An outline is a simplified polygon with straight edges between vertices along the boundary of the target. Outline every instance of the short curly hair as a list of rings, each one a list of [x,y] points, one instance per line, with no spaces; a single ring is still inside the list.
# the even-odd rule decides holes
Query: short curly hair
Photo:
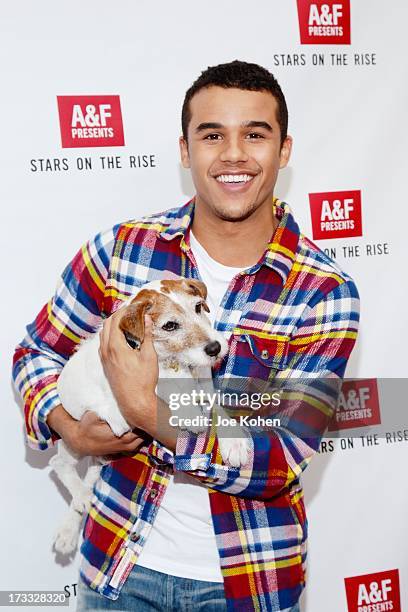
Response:
[[[277,114],[277,120],[280,128],[281,140],[281,146],[287,136],[288,120],[288,111],[285,98],[280,86],[273,74],[263,67],[257,64],[235,60],[231,62],[209,67],[204,71],[201,74],[187,91],[183,103],[181,120],[182,124],[182,130],[184,138],[187,143],[187,137],[188,127],[191,120],[191,116],[190,101],[195,94],[202,89],[212,86],[216,86],[226,88],[237,88],[242,90],[259,91],[268,91],[273,95],[276,100],[278,105]]]

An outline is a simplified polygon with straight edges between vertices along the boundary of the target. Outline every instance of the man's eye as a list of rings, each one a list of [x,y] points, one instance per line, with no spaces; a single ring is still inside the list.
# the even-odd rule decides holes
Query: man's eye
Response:
[[[205,139],[203,140],[210,140],[214,141],[219,139],[220,138],[221,138],[220,134],[209,134],[203,138]]]
[[[247,137],[250,137],[252,139],[260,139],[264,138],[264,136],[258,133],[251,133],[247,135],[249,136]]]
[[[168,331],[172,331],[176,330],[180,328],[180,324],[174,321],[167,321],[162,327],[163,330]]]

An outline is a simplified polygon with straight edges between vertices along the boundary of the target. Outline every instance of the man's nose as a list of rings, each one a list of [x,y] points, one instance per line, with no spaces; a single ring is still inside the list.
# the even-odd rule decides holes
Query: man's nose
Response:
[[[239,162],[246,162],[249,157],[245,149],[245,144],[243,140],[238,137],[232,137],[225,140],[224,146],[220,156],[220,160],[224,162],[236,163]]]

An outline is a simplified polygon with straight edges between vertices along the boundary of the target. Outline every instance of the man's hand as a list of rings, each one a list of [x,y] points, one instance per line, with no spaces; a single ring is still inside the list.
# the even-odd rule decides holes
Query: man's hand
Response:
[[[119,453],[135,452],[141,445],[145,440],[132,432],[128,432],[119,438],[115,436],[107,423],[99,418],[95,412],[91,411],[87,411],[79,421],[72,418],[65,410],[61,404],[52,410],[48,416],[47,422],[50,427],[59,434],[66,444],[76,453],[82,456],[104,456]]]
[[[66,443],[76,452],[81,455],[88,456],[104,456],[135,451],[142,445],[145,440],[132,432],[128,432],[119,437],[115,436],[107,423],[99,418],[95,412],[91,411],[87,411],[77,423],[77,428],[73,430],[72,438],[65,439]]]
[[[149,316],[145,315],[145,337],[140,350],[134,350],[127,343],[123,333],[118,326],[123,313],[119,311],[105,320],[100,336],[100,342],[99,353],[105,373],[122,414],[130,426],[139,428],[150,433],[155,430],[157,417],[157,401],[155,390],[158,379],[158,361],[152,340],[152,322]]]

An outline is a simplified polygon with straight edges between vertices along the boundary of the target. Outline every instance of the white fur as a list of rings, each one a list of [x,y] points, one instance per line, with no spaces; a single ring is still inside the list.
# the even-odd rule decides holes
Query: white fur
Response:
[[[195,296],[185,293],[176,292],[166,293],[162,291],[161,281],[154,281],[143,286],[128,300],[120,305],[121,309],[127,307],[141,289],[150,289],[164,294],[173,302],[183,308],[183,324],[180,330],[165,332],[160,327],[171,316],[171,312],[161,313],[153,331],[153,342],[158,355],[159,367],[159,381],[170,379],[178,386],[175,379],[185,380],[192,377],[192,373],[198,368],[207,367],[210,376],[210,367],[216,359],[204,353],[204,346],[209,342],[218,341],[222,347],[217,358],[223,357],[227,351],[227,344],[223,336],[212,328],[210,321],[204,313],[196,314],[194,304],[201,300]],[[91,410],[109,424],[114,434],[119,437],[131,429],[121,413],[104,373],[99,354],[99,333],[96,333],[80,344],[61,372],[57,387],[61,403],[66,411],[74,418],[79,420],[87,410]],[[76,547],[83,513],[88,511],[94,485],[98,478],[102,465],[107,462],[101,458],[92,458],[84,480],[80,479],[76,467],[80,458],[61,439],[58,445],[58,453],[50,460],[50,464],[72,496],[69,512],[55,537],[54,545],[56,550],[64,554],[72,553]],[[219,437],[220,449],[225,461],[236,467],[246,463],[249,445],[245,439],[239,438]],[[176,355],[170,351],[168,344],[169,333],[180,342],[189,335],[189,326],[197,326],[198,324],[209,340],[205,344],[190,348]],[[166,401],[166,387],[159,384],[156,391]],[[179,365],[177,372],[171,366],[176,360]],[[196,434],[203,429],[191,428]],[[167,390],[175,391],[172,383]]]

